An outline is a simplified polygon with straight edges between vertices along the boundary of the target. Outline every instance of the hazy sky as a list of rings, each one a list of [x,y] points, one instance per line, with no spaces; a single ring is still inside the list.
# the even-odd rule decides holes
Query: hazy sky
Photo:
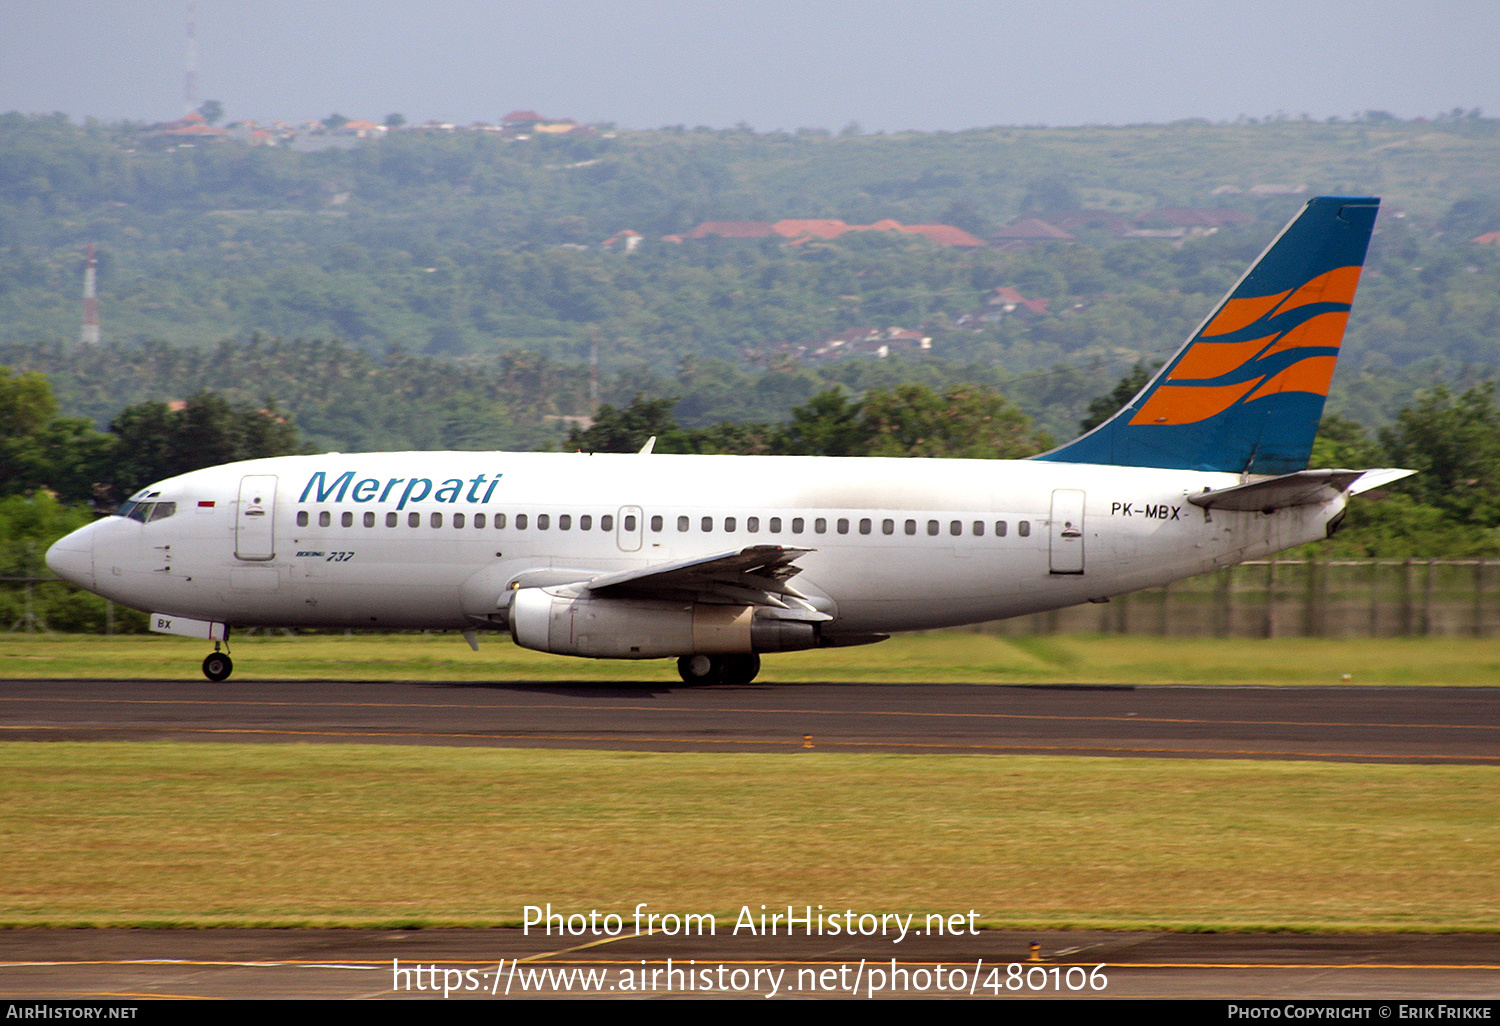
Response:
[[[398,111],[409,120],[495,121],[514,108],[630,128],[747,122],[758,130],[861,125],[867,130],[954,129],[1001,124],[1106,124],[1305,113],[1319,119],[1373,108],[1412,118],[1462,106],[1500,115],[1500,3],[1495,0],[1119,0],[1115,2],[964,0],[528,0],[197,0],[199,97],[221,101],[229,118],[298,121],[338,114],[377,119]],[[0,0],[0,109],[150,121],[178,118],[184,110],[186,0]]]

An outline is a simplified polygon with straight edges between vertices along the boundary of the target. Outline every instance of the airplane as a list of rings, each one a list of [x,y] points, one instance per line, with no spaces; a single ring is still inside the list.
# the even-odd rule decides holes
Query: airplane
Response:
[[[1337,529],[1349,498],[1412,471],[1306,469],[1378,208],[1375,197],[1319,196],[1308,202],[1148,384],[1112,418],[1072,442],[1025,460],[682,455],[573,453],[431,452],[290,456],[254,460],[192,472],[149,485],[109,515],[57,541],[45,559],[58,576],[116,602],[150,612],[150,629],[214,641],[202,671],[213,682],[230,677],[228,638],[232,626],[458,630],[477,651],[480,631],[504,631],[520,646],[549,653],[612,659],[676,658],[686,684],[748,684],[759,673],[761,654],[878,642],[893,633],[983,622],[1094,601],[1229,566],[1324,538]]]

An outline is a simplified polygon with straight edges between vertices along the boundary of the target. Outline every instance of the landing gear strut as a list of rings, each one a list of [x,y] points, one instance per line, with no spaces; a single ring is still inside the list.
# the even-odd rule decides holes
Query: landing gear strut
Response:
[[[215,652],[208,655],[202,663],[202,671],[207,679],[214,682],[220,682],[225,680],[231,675],[233,668],[232,660],[227,653],[219,651],[219,643],[215,641]]]
[[[750,683],[757,676],[760,666],[760,657],[754,653],[718,655],[695,654],[680,657],[678,661],[679,672],[684,682],[690,685],[723,684],[741,685]]]

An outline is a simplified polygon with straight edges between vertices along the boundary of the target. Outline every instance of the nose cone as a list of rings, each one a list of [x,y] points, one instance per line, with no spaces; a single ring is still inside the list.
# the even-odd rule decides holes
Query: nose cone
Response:
[[[91,591],[95,584],[93,563],[94,533],[91,525],[73,532],[56,542],[46,553],[45,560],[48,567],[61,578]]]

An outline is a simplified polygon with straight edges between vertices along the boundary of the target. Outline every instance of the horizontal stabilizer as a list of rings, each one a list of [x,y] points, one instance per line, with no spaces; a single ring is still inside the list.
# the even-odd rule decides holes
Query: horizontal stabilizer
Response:
[[[1190,495],[1187,501],[1207,509],[1271,512],[1278,509],[1326,503],[1344,493],[1357,494],[1410,475],[1414,471],[1394,469],[1366,470],[1319,469],[1300,471],[1254,482]]]

